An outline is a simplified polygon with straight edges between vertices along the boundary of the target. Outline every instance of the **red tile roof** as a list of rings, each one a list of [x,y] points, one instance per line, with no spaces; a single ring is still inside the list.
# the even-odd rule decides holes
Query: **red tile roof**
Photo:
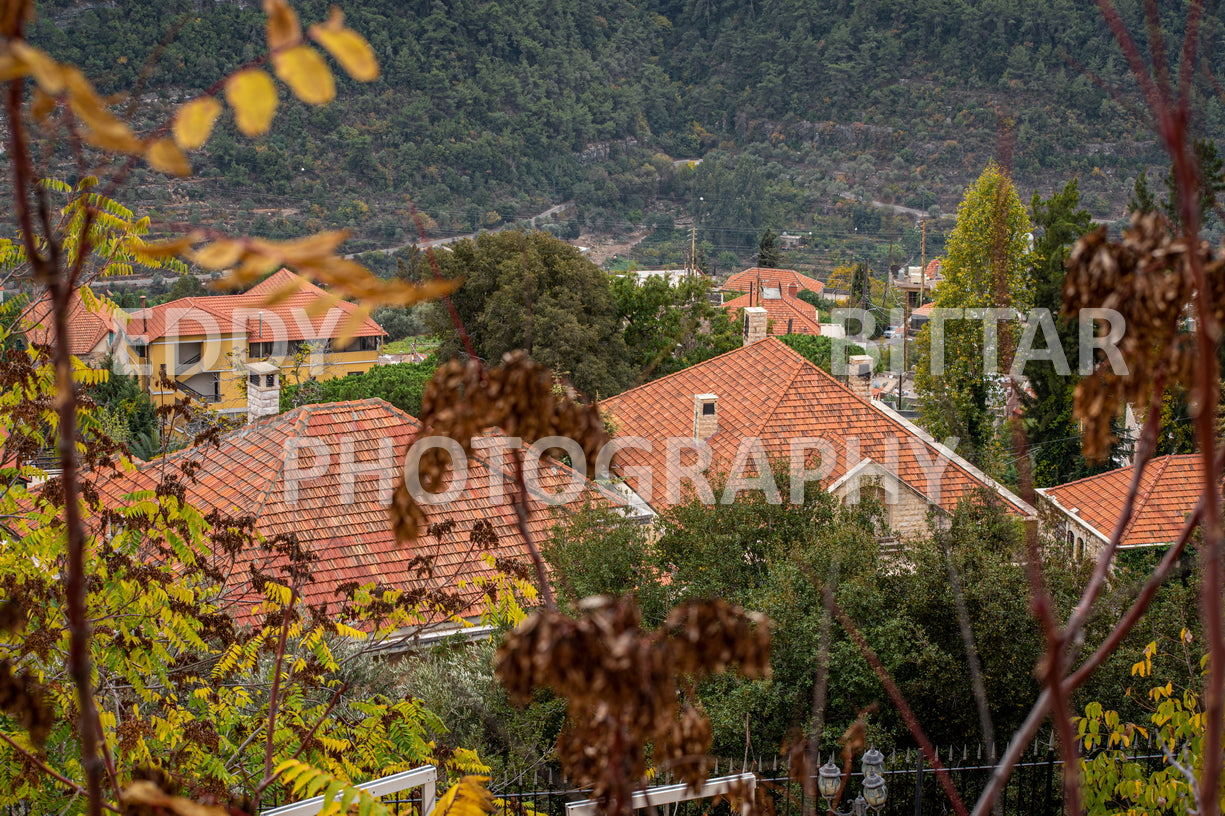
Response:
[[[68,321],[70,354],[84,356],[94,351],[107,338],[112,329],[116,306],[105,298],[94,296],[94,309],[87,306],[78,289],[72,293]],[[54,329],[51,316],[51,304],[48,296],[33,305],[26,320],[30,327],[25,333],[30,342],[43,345],[50,345],[54,337]]]
[[[652,477],[650,504],[667,505],[664,487],[667,470],[666,439],[694,436],[695,395],[716,394],[717,432],[706,440],[714,452],[710,474],[727,473],[742,442],[757,437],[768,457],[788,460],[792,440],[804,437],[824,439],[835,451],[837,462],[822,482],[829,488],[860,461],[869,459],[894,473],[900,480],[950,512],[963,495],[985,487],[999,494],[1011,512],[1032,516],[1033,509],[958,456],[952,454],[916,426],[885,407],[869,403],[777,339],[767,338],[626,392],[601,403],[619,437],[643,437],[651,442],[651,451],[624,448],[613,461],[631,479],[627,466],[646,466]],[[923,461],[936,464],[930,485]],[[809,457],[808,467],[815,467],[816,454]],[[941,459],[948,464],[939,472]]]
[[[808,290],[819,294],[825,289],[825,283],[789,269],[762,268],[754,267],[732,275],[721,287],[725,290],[747,292],[759,281],[768,287],[779,287],[785,292],[790,284],[796,284],[799,290]]]
[[[282,269],[248,291],[238,295],[183,298],[129,314],[128,334],[155,340],[167,336],[206,336],[213,333],[246,335],[249,342],[313,340],[337,337],[349,319],[359,309],[356,305],[342,300],[286,269]],[[386,334],[368,315],[351,334],[355,337],[382,336]],[[272,305],[264,305],[270,295],[292,289],[292,293]],[[322,301],[332,301],[331,306],[316,314],[312,311]]]
[[[1200,454],[1162,456],[1150,461],[1141,475],[1133,517],[1120,542],[1120,546],[1129,547],[1171,543],[1177,539],[1187,515],[1193,511],[1203,490],[1205,472]],[[1064,512],[1093,528],[1107,542],[1121,513],[1134,472],[1134,466],[1129,466],[1054,487],[1040,489],[1039,493],[1051,500]]]
[[[760,306],[766,309],[768,315],[770,335],[802,334],[817,335],[821,333],[816,307],[803,301],[784,294],[780,297],[757,297],[747,293],[724,303],[723,307],[734,319],[739,309],[751,306]]]
[[[149,488],[160,476],[161,468],[180,465],[187,459],[200,464],[195,483],[187,487],[186,500],[203,511],[214,509],[233,515],[252,515],[265,538],[290,533],[317,558],[313,583],[301,590],[306,603],[338,603],[337,588],[348,583],[376,583],[396,588],[451,588],[467,580],[465,615],[479,612],[480,591],[470,585],[473,579],[495,574],[481,554],[531,563],[517,529],[511,494],[509,465],[502,468],[505,499],[490,494],[492,466],[479,452],[470,460],[467,486],[459,498],[443,507],[425,508],[429,524],[454,522],[454,528],[404,544],[395,542],[387,509],[391,492],[404,464],[406,452],[420,427],[416,419],[377,398],[360,401],[309,405],[248,425],[222,437],[220,448],[190,448],[144,464],[124,492]],[[572,507],[585,498],[601,499],[596,487],[568,468],[546,459],[541,463],[540,484],[544,491],[556,492],[575,479],[582,481],[583,491]],[[532,498],[529,527],[538,543],[547,537],[553,518],[550,507]],[[474,528],[481,521],[490,523],[498,541],[488,551],[471,541]],[[432,558],[432,578],[424,579],[413,560],[418,555]],[[239,569],[272,556],[247,554]],[[244,618],[255,596],[239,604],[237,615]],[[113,498],[120,492],[113,485],[104,492]],[[259,566],[266,573],[279,559]]]

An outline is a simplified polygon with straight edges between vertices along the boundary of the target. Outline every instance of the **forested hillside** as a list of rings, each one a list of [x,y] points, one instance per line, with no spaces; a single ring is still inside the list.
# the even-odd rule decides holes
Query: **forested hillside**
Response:
[[[995,0],[927,0],[906,4],[874,0],[650,0],[635,5],[619,0],[423,1],[350,0],[342,5],[352,26],[368,35],[384,72],[379,82],[345,88],[331,107],[312,110],[287,97],[273,134],[255,142],[237,136],[230,121],[197,159],[199,178],[182,182],[137,169],[137,206],[166,221],[235,222],[260,234],[282,238],[333,225],[354,228],[352,251],[403,244],[417,235],[408,215],[410,200],[426,214],[430,237],[501,226],[565,201],[576,202],[550,227],[572,240],[584,232],[657,231],[652,263],[679,263],[684,227],[696,222],[707,260],[726,267],[746,257],[763,228],[815,231],[810,248],[791,261],[798,266],[853,258],[904,259],[917,251],[916,215],[949,212],[991,156],[1009,155],[1019,190],[1048,192],[1079,175],[1083,200],[1097,219],[1118,220],[1141,168],[1163,173],[1154,139],[1141,122],[1094,83],[1120,88],[1123,102],[1137,97],[1122,57],[1093,3],[1063,0],[1019,4]],[[42,2],[32,38],[57,56],[80,64],[107,91],[142,86],[139,102],[151,126],[169,102],[259,54],[263,40],[259,4],[198,0],[80,2]],[[1211,138],[1225,119],[1208,79],[1202,78],[1199,130]],[[1143,30],[1139,0],[1119,4],[1134,30]],[[1204,54],[1213,54],[1222,16],[1212,9]],[[322,18],[326,2],[297,3],[304,19]],[[1165,31],[1176,38],[1184,14],[1172,8]],[[942,226],[933,221],[928,251],[938,250]]]

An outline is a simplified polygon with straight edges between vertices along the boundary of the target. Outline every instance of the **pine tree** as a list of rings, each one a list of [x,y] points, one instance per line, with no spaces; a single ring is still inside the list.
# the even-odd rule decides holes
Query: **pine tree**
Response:
[[[1051,486],[1091,475],[1113,467],[1110,461],[1092,465],[1082,457],[1079,423],[1073,416],[1073,395],[1079,378],[1072,374],[1060,374],[1050,361],[1035,361],[1027,365],[1022,373],[1028,377],[1033,393],[1024,399],[1026,430],[1034,466],[1034,481],[1039,486]],[[1079,206],[1078,184],[1075,178],[1044,202],[1035,192],[1031,205],[1033,220],[1040,232],[1030,262],[1035,307],[1057,316],[1061,307],[1066,258],[1074,242],[1093,227],[1090,213]],[[1056,316],[1055,325],[1064,356],[1071,366],[1077,363],[1078,324]],[[1137,198],[1148,191],[1137,181]]]
[[[759,239],[757,261],[757,266],[761,268],[781,268],[782,260],[781,252],[778,243],[778,236],[771,228],[766,228]]]
[[[1031,300],[1028,267],[1030,220],[1007,173],[992,161],[969,189],[959,207],[956,226],[948,237],[946,257],[942,267],[944,277],[934,293],[935,307],[944,309],[986,307],[1027,308]],[[992,395],[998,378],[984,372],[984,328],[980,320],[952,320],[944,323],[943,373],[933,373],[931,324],[926,325],[919,337],[920,362],[916,375],[922,423],[936,437],[956,436],[960,441],[958,452],[989,472],[995,470],[999,450],[994,413],[1000,401]],[[999,325],[1000,346],[1006,348],[1011,331],[1009,324]],[[1000,364],[1008,364],[1001,353]]]

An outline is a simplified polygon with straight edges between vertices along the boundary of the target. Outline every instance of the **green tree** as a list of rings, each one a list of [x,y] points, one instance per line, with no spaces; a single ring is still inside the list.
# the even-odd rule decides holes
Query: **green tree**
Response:
[[[202,296],[209,294],[205,287],[195,275],[188,273],[183,273],[175,280],[166,297],[167,302],[187,297]]]
[[[852,267],[850,286],[850,296],[849,303],[859,308],[871,309],[871,273],[867,265],[863,263],[857,263]]]
[[[437,366],[437,361],[431,358],[421,363],[403,363],[375,366],[366,372],[322,380],[309,380],[300,384],[290,384],[283,387],[280,396],[281,411],[305,404],[338,402],[371,398],[379,398],[415,417],[420,411],[425,386],[430,380]]]
[[[833,340],[827,336],[799,335],[793,335],[780,336],[781,341],[802,355],[811,362],[821,368],[828,373],[832,373],[832,358]],[[847,343],[845,356],[866,354],[865,350],[857,344]]]
[[[1008,175],[992,161],[969,189],[958,208],[957,223],[947,240],[947,255],[942,267],[943,279],[935,290],[934,303],[938,309],[998,307],[1027,308],[1031,301],[1028,265],[1030,220]],[[990,473],[997,468],[998,442],[995,426],[995,411],[1003,408],[996,373],[984,371],[988,357],[982,320],[967,319],[946,321],[942,345],[933,348],[932,323],[925,325],[918,338],[919,362],[915,377],[924,428],[939,438],[954,436],[960,440],[959,452]],[[1013,343],[1015,320],[997,326],[1002,349]],[[932,368],[937,359],[942,361],[943,371]]]
[[[746,715],[754,745],[780,743],[788,733],[809,728],[821,641],[822,591],[827,584],[893,675],[932,740],[961,741],[980,730],[968,659],[957,612],[957,592],[949,581],[950,565],[959,577],[960,596],[975,634],[991,714],[1001,740],[1022,720],[1038,685],[1031,671],[1043,652],[1042,632],[1028,612],[1023,527],[988,493],[970,495],[924,539],[908,542],[904,569],[880,554],[879,506],[869,499],[848,506],[812,485],[803,503],[770,504],[759,492],[742,493],[735,503],[706,505],[694,500],[664,510],[654,534],[611,513],[586,512],[561,522],[544,551],[567,601],[595,594],[632,592],[639,597],[647,624],[654,624],[669,606],[691,599],[718,597],[767,613],[774,625],[771,680],[711,679],[699,691],[715,728],[715,748],[732,753],[743,749]],[[884,745],[912,745],[908,731],[850,637],[834,622],[829,647],[829,689],[824,732],[827,746],[871,703],[882,704],[870,718],[873,739]],[[1082,571],[1055,560],[1047,578],[1053,600],[1062,614],[1072,606]],[[780,494],[789,495],[785,479],[780,479]]]
[[[1079,423],[1073,415],[1073,397],[1079,378],[1071,373],[1060,373],[1053,361],[1031,361],[1021,373],[1028,377],[1033,393],[1023,397],[1027,436],[1033,460],[1035,483],[1040,486],[1051,486],[1098,473],[1113,466],[1109,460],[1093,466],[1082,457]],[[1063,358],[1071,367],[1078,364],[1078,328],[1075,322],[1060,316],[1066,259],[1073,243],[1093,227],[1089,211],[1079,207],[1078,182],[1074,179],[1045,201],[1035,192],[1031,205],[1034,225],[1040,232],[1029,260],[1033,292],[1033,307],[1046,311],[1054,321]]]
[[[611,291],[622,327],[622,336],[629,362],[640,381],[648,381],[674,372],[737,348],[743,342],[739,327],[727,311],[712,305],[709,296],[713,286],[706,277],[688,277],[673,285],[662,277],[652,277],[640,282],[632,274],[613,278]]]
[[[478,357],[495,364],[508,350],[525,349],[535,360],[568,377],[578,390],[590,397],[616,394],[633,379],[608,276],[577,249],[543,231],[507,230],[452,244],[451,251],[437,254],[444,277],[463,278],[464,284],[451,298]],[[436,308],[430,316],[430,328],[442,338],[439,355],[443,360],[466,350],[445,309]]]
[[[104,381],[83,389],[83,394],[93,401],[99,420],[113,439],[124,444],[129,444],[138,439],[156,434],[158,425],[154,405],[146,392],[141,387],[136,377],[117,373],[109,363],[104,366],[110,373]]]
[[[763,268],[782,268],[782,256],[778,241],[778,236],[772,229],[767,227],[760,237],[758,244],[757,261],[756,266]]]

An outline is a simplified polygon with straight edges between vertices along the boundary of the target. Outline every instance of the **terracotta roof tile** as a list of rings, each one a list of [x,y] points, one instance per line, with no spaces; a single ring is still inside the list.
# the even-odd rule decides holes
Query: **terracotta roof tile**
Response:
[[[313,583],[302,591],[307,603],[336,602],[336,588],[345,582],[379,583],[402,588],[419,587],[451,588],[466,580],[469,614],[479,611],[480,592],[471,580],[495,573],[469,538],[476,523],[490,522],[498,540],[490,555],[527,561],[510,498],[511,473],[509,463],[497,472],[479,451],[470,461],[467,487],[442,509],[426,509],[430,522],[455,521],[454,530],[424,536],[410,544],[397,544],[391,531],[387,505],[407,451],[420,427],[415,419],[377,398],[353,402],[309,405],[246,426],[222,437],[220,449],[188,449],[143,465],[122,491],[115,485],[105,492],[110,496],[147,488],[157,479],[158,468],[192,459],[201,465],[196,482],[187,488],[187,501],[204,511],[212,509],[255,516],[258,529],[267,537],[290,532],[317,557]],[[605,501],[608,496],[570,469],[546,459],[541,467],[540,484],[543,491],[556,492],[575,479],[583,485],[573,507],[585,500]],[[546,538],[554,515],[548,504],[533,496],[528,526],[538,542]],[[433,577],[425,580],[410,562],[422,553],[432,556]],[[487,489],[500,474],[503,490],[500,499]],[[239,569],[267,554],[248,554]]]
[[[613,461],[641,493],[628,467],[646,467],[652,475],[650,504],[669,504],[663,487],[668,474],[666,439],[694,436],[695,395],[716,394],[717,432],[706,440],[714,452],[710,473],[728,473],[743,440],[757,437],[768,457],[788,461],[792,441],[802,438],[820,439],[836,453],[836,463],[823,482],[828,486],[844,476],[859,461],[869,459],[895,473],[900,480],[946,510],[952,511],[962,496],[984,486],[1000,495],[1011,512],[1031,516],[1033,508],[991,481],[956,454],[950,456],[920,429],[889,410],[861,399],[841,383],[775,338],[767,338],[613,397],[600,404],[621,437],[642,437],[651,442],[651,450],[623,448]],[[925,463],[939,463],[943,455],[949,462],[929,485]]]
[[[1171,543],[1177,539],[1187,515],[1193,511],[1203,490],[1204,474],[1202,459],[1199,454],[1165,456],[1150,461],[1141,476],[1132,519],[1120,542],[1123,547]],[[1108,540],[1123,509],[1134,471],[1133,465],[1050,488],[1041,489],[1040,493],[1056,502],[1067,512],[1079,511],[1073,514]]]
[[[72,293],[68,318],[69,352],[77,356],[84,356],[92,352],[107,338],[113,327],[117,307],[106,298],[96,297],[95,309],[87,306],[78,289]],[[27,318],[30,327],[25,333],[32,343],[50,345],[54,337],[54,328],[51,322],[51,304],[48,296],[33,305]]]
[[[725,290],[747,292],[759,282],[767,286],[780,288],[785,292],[790,284],[795,283],[800,290],[807,290],[820,294],[826,286],[823,282],[789,269],[760,268],[754,267],[732,275],[721,287]]]
[[[321,314],[308,317],[307,310],[321,300],[334,297],[321,288],[283,268],[248,291],[237,295],[183,298],[143,310],[136,310],[126,315],[128,334],[155,340],[165,336],[201,336],[216,332],[224,334],[245,334],[250,342],[292,341],[330,338],[338,335],[351,314],[358,310],[356,305],[339,299]],[[382,336],[386,334],[373,319],[366,317],[352,336]],[[293,293],[272,305],[264,305],[270,294],[295,286]]]
[[[770,335],[802,334],[817,335],[821,333],[816,307],[803,301],[784,294],[777,298],[770,297],[760,298],[747,293],[722,304],[734,319],[738,310],[752,305],[766,308]]]

